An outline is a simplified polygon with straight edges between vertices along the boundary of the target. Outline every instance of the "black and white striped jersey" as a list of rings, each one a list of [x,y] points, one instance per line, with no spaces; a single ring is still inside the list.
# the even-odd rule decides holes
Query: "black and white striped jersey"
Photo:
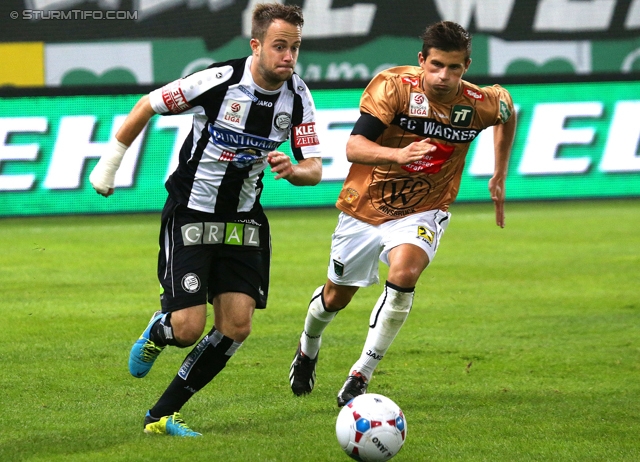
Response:
[[[206,69],[170,83],[150,93],[150,103],[155,112],[164,115],[193,113],[192,129],[182,145],[178,166],[166,182],[167,191],[175,201],[192,209],[227,216],[242,216],[253,215],[261,210],[260,200],[267,153],[276,149],[291,136],[291,148],[296,161],[311,157],[320,157],[319,141],[315,131],[315,105],[306,85],[296,73],[276,91],[267,91],[255,85],[250,70],[252,56],[211,65]]]

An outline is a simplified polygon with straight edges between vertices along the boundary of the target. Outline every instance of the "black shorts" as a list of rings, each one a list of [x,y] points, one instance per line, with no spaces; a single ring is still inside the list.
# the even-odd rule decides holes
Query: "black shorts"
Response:
[[[265,308],[268,296],[271,250],[269,223],[264,213],[249,220],[221,221],[212,214],[191,210],[168,197],[163,210],[159,240],[158,277],[163,290],[160,298],[163,313],[212,302],[216,295],[229,292],[245,293],[255,299],[256,308]]]

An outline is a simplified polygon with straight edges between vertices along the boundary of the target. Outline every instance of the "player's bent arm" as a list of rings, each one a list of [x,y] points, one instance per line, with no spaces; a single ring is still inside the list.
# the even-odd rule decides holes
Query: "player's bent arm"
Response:
[[[145,95],[138,101],[125,120],[123,124],[116,134],[115,138],[111,143],[106,153],[102,156],[90,175],[90,181],[95,190],[100,194],[106,197],[112,194],[114,189],[115,176],[127,149],[133,142],[143,129],[150,119],[155,113],[150,104],[148,95]]]
[[[318,184],[322,178],[322,159],[319,157],[313,157],[304,159],[292,166],[292,173],[285,178],[293,185],[298,186],[312,186]]]
[[[411,143],[403,148],[393,148],[382,146],[366,137],[364,135],[352,134],[347,143],[346,152],[348,162],[370,165],[388,165],[393,164],[406,165],[419,160],[425,155],[433,151],[437,148],[431,142],[431,138],[426,138],[416,142]]]
[[[360,134],[352,134],[347,141],[346,150],[346,154],[348,162],[370,165],[386,165],[395,163],[396,153],[397,149],[382,146]]]

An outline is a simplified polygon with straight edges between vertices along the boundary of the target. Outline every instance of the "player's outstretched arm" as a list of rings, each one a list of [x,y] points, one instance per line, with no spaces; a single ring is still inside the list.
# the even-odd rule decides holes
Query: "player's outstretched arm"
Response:
[[[516,115],[514,113],[505,124],[499,124],[494,126],[494,143],[495,161],[494,174],[489,183],[489,190],[495,207],[496,217],[496,224],[504,229],[505,224],[504,203],[506,194],[505,185],[510,155],[515,135],[516,125]]]
[[[155,113],[150,104],[148,95],[144,95],[135,105],[116,134],[115,138],[111,143],[106,153],[102,156],[90,175],[90,181],[95,190],[100,194],[107,197],[114,193],[114,186],[115,176],[127,149],[141,132],[151,118]]]
[[[320,157],[313,157],[301,160],[298,164],[294,165],[291,161],[290,157],[284,153],[279,151],[273,151],[268,154],[267,159],[271,167],[271,171],[276,174],[275,179],[277,180],[284,178],[292,184],[296,186],[310,186],[318,184],[321,180],[322,176],[322,161]]]

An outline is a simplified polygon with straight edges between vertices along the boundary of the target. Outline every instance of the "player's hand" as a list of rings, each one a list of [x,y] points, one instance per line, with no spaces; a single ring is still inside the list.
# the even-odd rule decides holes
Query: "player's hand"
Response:
[[[271,167],[271,171],[277,175],[273,178],[277,180],[290,177],[294,172],[293,165],[289,156],[282,152],[277,151],[273,151],[268,153],[267,157],[267,161]]]
[[[115,172],[114,170],[109,168],[103,160],[103,157],[94,168],[89,177],[90,182],[97,193],[105,197],[111,196],[114,192]]]
[[[116,173],[122,161],[128,146],[114,139],[111,143],[94,168],[90,175],[89,180],[96,191],[102,196],[107,197],[113,194]]]
[[[505,223],[504,204],[506,191],[505,190],[505,178],[498,178],[494,176],[490,179],[489,184],[489,189],[492,201],[494,202],[496,218],[496,224],[504,229]]]
[[[436,151],[437,147],[435,145],[431,144],[432,140],[431,138],[426,138],[421,140],[413,142],[398,151],[398,155],[396,159],[397,163],[401,165],[407,165],[422,159],[426,155],[430,154]]]

